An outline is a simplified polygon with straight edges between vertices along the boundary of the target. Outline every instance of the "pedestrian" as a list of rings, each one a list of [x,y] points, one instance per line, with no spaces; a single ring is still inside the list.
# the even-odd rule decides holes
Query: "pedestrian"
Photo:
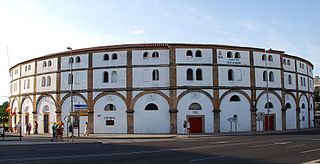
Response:
[[[57,127],[56,134],[57,141],[61,141],[62,142],[63,141],[63,137],[64,123],[63,122],[59,122]]]
[[[52,126],[52,135],[51,142],[55,142],[56,140],[57,124],[55,121]]]
[[[89,136],[88,127],[88,122],[85,122],[84,136]]]
[[[32,127],[31,123],[28,123],[28,129],[27,130],[29,136],[32,128]]]
[[[187,134],[187,122],[188,121],[184,120],[183,127],[183,134]]]
[[[16,128],[16,133],[19,133],[20,131],[20,123],[19,121],[16,125],[15,130]]]
[[[29,124],[27,122],[26,125],[25,134],[28,135]]]
[[[37,121],[35,121],[34,134],[38,134],[38,125]]]
[[[191,134],[191,131],[190,130],[191,126],[189,121],[187,121],[187,133],[190,134]]]

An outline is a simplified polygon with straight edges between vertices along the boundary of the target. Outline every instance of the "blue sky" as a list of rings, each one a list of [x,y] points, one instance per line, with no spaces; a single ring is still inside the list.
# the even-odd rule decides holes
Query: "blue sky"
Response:
[[[172,42],[207,43],[246,46],[282,50],[289,54],[296,55],[311,61],[315,66],[314,75],[320,75],[319,67],[320,63],[320,34],[319,30],[320,24],[320,1],[314,0],[212,0],[83,0],[0,0],[0,60],[7,61],[6,45],[9,50],[9,66],[25,60],[55,52],[65,51],[67,46],[73,47],[73,49],[94,46],[129,43]],[[0,83],[0,96],[7,96],[9,91],[8,82],[8,64],[3,64],[0,68],[3,79]]]

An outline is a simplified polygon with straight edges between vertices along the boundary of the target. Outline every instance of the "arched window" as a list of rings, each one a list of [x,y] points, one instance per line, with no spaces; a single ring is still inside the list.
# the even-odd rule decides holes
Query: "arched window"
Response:
[[[287,109],[291,109],[291,104],[290,103],[286,103],[285,108]]]
[[[290,60],[288,58],[287,63],[287,65],[290,65]]]
[[[286,59],[283,59],[283,64],[286,65]]]
[[[31,88],[30,87],[30,79],[28,79],[27,82],[27,89]]]
[[[116,109],[115,105],[111,104],[107,104],[104,109],[106,111],[116,111]]]
[[[189,110],[202,110],[202,108],[200,104],[198,103],[192,103],[191,105],[190,103]]]
[[[291,85],[292,83],[292,76],[290,75],[288,75],[288,84]]]
[[[152,103],[148,104],[145,108],[145,110],[158,110],[158,106],[155,104]]]
[[[270,82],[274,82],[274,75],[272,71],[270,72],[269,73],[269,80]]]
[[[27,64],[25,67],[25,71],[27,71]]]
[[[111,75],[111,83],[116,83],[117,81],[117,72],[115,71],[113,71]]]
[[[24,80],[24,86],[23,84],[25,90],[26,88],[26,80]]]
[[[263,81],[267,81],[267,72],[265,70],[263,73]]]
[[[68,78],[68,84],[73,84],[73,74],[71,73],[69,73]]]
[[[155,81],[159,81],[159,70],[155,69],[154,71],[153,69],[152,76],[152,80]]]
[[[104,54],[103,60],[108,61],[109,59],[109,54],[105,53],[107,54]]]
[[[266,55],[264,53],[262,56],[262,60],[265,61],[266,59]]]
[[[268,57],[268,61],[273,61],[273,59],[272,55],[269,55]]]
[[[43,67],[46,67],[47,65],[46,61],[43,62]]]
[[[196,80],[203,80],[202,75],[202,70],[200,68],[196,70]]]
[[[195,54],[195,57],[202,57],[202,54],[200,50],[197,50]]]
[[[240,53],[238,52],[235,53],[235,58],[241,58]]]
[[[117,59],[117,55],[118,54],[114,53],[112,55],[112,60],[116,60]]]
[[[149,58],[149,53],[148,52],[144,52],[143,55],[144,60],[145,59]]]
[[[43,77],[42,78],[41,86],[44,87],[46,84],[46,79],[47,78]]]
[[[228,72],[228,79],[229,81],[233,81],[234,79],[234,73],[232,69],[229,69]]]
[[[187,75],[187,80],[191,81],[192,79],[193,81],[193,71],[190,67],[188,70],[187,68],[186,77]]]
[[[265,108],[274,108],[273,104],[270,102],[269,102],[265,104]]]
[[[156,51],[155,50],[152,54],[152,58],[159,58],[159,53]]]
[[[236,95],[233,95],[232,98],[231,96],[229,101],[232,102],[236,102],[240,101],[240,97]]]
[[[48,66],[50,67],[52,64],[51,60],[48,61]]]
[[[73,57],[70,57],[69,60],[70,65],[72,63],[74,63],[74,61]]]
[[[82,62],[81,61],[81,60],[80,56],[77,56],[76,59],[76,63]]]
[[[47,78],[47,86],[51,86],[51,77],[49,75]]]
[[[232,58],[232,53],[233,52],[229,51],[227,53],[227,58]]]
[[[31,70],[31,65],[28,65],[28,70]]]
[[[193,55],[192,51],[190,50],[189,49],[186,53],[187,58],[188,57],[192,57]]]
[[[304,109],[305,109],[305,105],[306,104],[302,103],[301,108]]]
[[[108,83],[109,81],[109,75],[107,71],[104,71],[103,74],[103,83]]]

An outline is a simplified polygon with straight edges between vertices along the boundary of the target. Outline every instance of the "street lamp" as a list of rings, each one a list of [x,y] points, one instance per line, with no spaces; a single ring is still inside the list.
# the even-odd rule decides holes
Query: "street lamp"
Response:
[[[267,131],[271,130],[270,129],[270,121],[269,106],[269,93],[268,95],[269,87],[269,82],[268,84],[269,80],[268,67],[267,63],[268,57],[266,53],[267,53],[265,49],[265,57],[266,55],[265,62],[266,78],[266,90],[267,106],[267,123],[268,121],[267,127]]]
[[[71,133],[72,141],[73,143],[74,133],[74,129],[73,125],[74,121],[73,106],[73,60],[71,59],[72,57],[72,49],[71,47],[67,47],[68,51],[69,49],[70,55],[69,61],[70,67],[70,75],[68,77],[68,81],[70,84],[70,95],[71,101],[70,105],[71,121]]]

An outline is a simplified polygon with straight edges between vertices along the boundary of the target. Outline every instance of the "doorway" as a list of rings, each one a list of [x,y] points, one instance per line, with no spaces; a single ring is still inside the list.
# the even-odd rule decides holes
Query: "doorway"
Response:
[[[191,133],[203,133],[203,122],[204,118],[201,116],[190,116],[192,117],[188,117],[188,120],[190,124],[190,129]]]
[[[270,123],[269,131],[270,130],[271,131],[275,130],[275,115],[269,115]],[[267,131],[268,129],[268,124],[269,120],[268,122],[268,117],[269,116],[265,115],[265,119],[264,123],[265,121],[264,130]]]
[[[49,113],[45,113],[44,115],[44,119],[43,123],[45,123],[43,125],[44,129],[44,133],[49,133]]]

